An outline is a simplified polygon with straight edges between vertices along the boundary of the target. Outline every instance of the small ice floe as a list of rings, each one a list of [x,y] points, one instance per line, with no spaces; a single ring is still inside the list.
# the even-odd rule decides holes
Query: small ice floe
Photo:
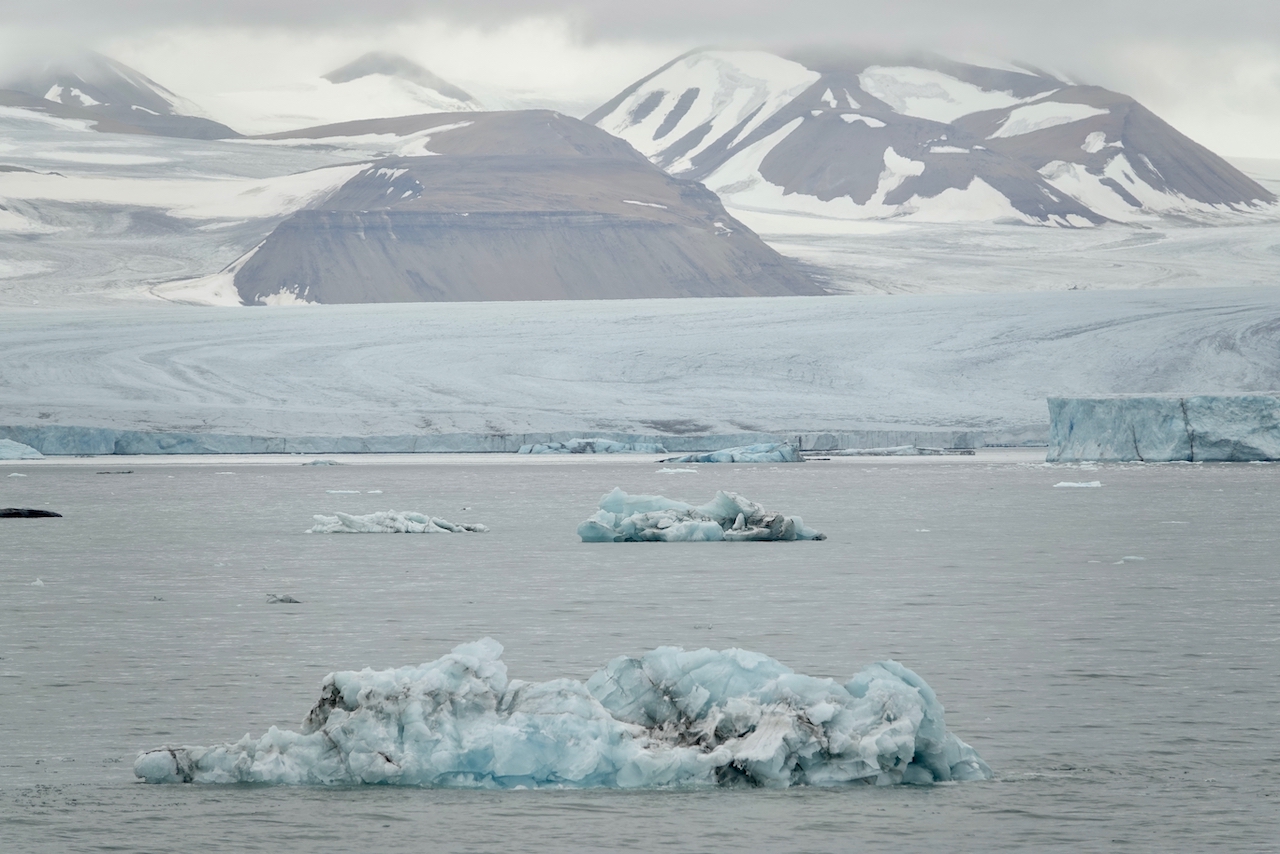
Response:
[[[804,462],[797,447],[787,443],[761,443],[752,445],[730,448],[712,452],[691,454],[664,459],[659,462],[665,463],[725,463]]]
[[[267,593],[267,604],[301,604],[301,601],[287,594],[283,595],[273,594]]]
[[[1099,481],[1079,482],[1070,482],[1065,481],[1054,484],[1054,488],[1099,488],[1103,485]]]
[[[329,494],[360,494],[359,490],[330,489],[325,491]]]
[[[1147,560],[1142,556],[1125,556],[1112,565],[1121,565],[1130,562],[1138,562]]]
[[[583,542],[680,542],[825,540],[825,535],[804,525],[802,518],[769,511],[735,493],[719,491],[710,503],[697,507],[660,496],[630,495],[616,488],[600,500],[598,512],[578,526],[577,532]]]
[[[943,705],[923,678],[891,659],[867,666],[846,682],[800,674],[768,656],[744,650],[658,648],[637,657],[618,656],[584,682],[566,677],[538,683],[509,678],[500,643],[487,637],[420,666],[330,673],[322,682],[318,700],[296,732],[271,727],[262,737],[204,747],[165,746],[138,754],[134,774],[148,783],[338,785],[395,785],[471,789],[590,788],[764,787],[915,784],[988,780],[993,772],[974,749],[946,728]]]
[[[334,516],[315,515],[316,524],[307,533],[435,533],[488,532],[488,527],[482,524],[453,523],[443,519],[414,512],[401,512],[389,510],[366,515],[355,516],[339,512]]]
[[[343,464],[331,459],[317,459],[301,464],[307,466],[334,466],[343,465]]]
[[[664,473],[668,474],[681,473],[697,473],[698,470],[693,468],[665,468],[658,469],[656,473]]]
[[[32,582],[31,586],[41,587],[45,586],[43,581],[38,577],[34,582]]]
[[[364,494],[383,494],[383,490],[369,490]]]
[[[26,474],[18,473],[14,472],[16,473],[10,473],[6,476],[11,477],[27,477],[27,475]]]

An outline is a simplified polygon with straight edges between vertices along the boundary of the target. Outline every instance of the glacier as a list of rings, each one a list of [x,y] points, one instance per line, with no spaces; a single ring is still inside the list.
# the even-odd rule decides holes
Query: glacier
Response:
[[[667,453],[667,448],[660,444],[648,442],[618,442],[600,438],[579,439],[575,438],[564,442],[546,442],[521,445],[516,453],[523,454],[563,454],[567,453],[586,454],[644,454]]]
[[[338,512],[333,516],[317,515],[313,517],[316,523],[307,533],[435,533],[488,532],[488,527],[482,524],[455,523],[439,518],[415,512],[401,512],[389,510],[366,515],[354,515]]]
[[[735,493],[719,491],[711,502],[698,507],[661,496],[629,495],[618,487],[600,499],[599,511],[578,526],[577,532],[583,542],[689,542],[825,540],[824,534],[806,526],[801,518],[769,511]]]
[[[768,656],[743,650],[659,648],[638,657],[618,656],[584,682],[566,678],[533,683],[509,679],[500,643],[487,637],[420,666],[330,673],[323,681],[319,699],[296,732],[272,727],[263,736],[215,746],[161,747],[138,754],[134,774],[149,783],[239,783],[317,785],[387,784],[471,789],[732,786],[764,787],[914,784],[991,779],[992,771],[975,750],[946,729],[942,704],[922,677],[895,661],[881,661],[864,669],[846,683],[799,674]]]
[[[43,459],[44,455],[36,449],[28,445],[8,439],[0,438],[0,460],[26,460]]]
[[[1280,459],[1280,391],[1230,395],[1115,395],[1049,398],[1050,440],[1047,461],[1243,462]]]
[[[751,463],[774,462],[804,462],[796,445],[785,443],[761,443],[744,446],[728,448],[711,452],[689,454],[662,460],[667,463]]]

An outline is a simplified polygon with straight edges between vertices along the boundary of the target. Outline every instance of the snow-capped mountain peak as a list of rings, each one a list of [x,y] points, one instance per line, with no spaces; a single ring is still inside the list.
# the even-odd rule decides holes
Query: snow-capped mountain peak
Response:
[[[1018,65],[977,66],[932,56],[886,58],[812,52],[784,57],[753,51],[704,50],[687,53],[640,81],[586,118],[625,140],[667,171],[703,181],[750,225],[753,212],[768,215],[768,228],[779,228],[778,212],[793,215],[789,226],[803,232],[820,219],[828,232],[833,221],[899,217],[924,221],[1003,220],[1068,227],[1146,219],[1163,214],[1223,214],[1273,204],[1276,197],[1217,156],[1189,140],[1128,97]]]
[[[346,83],[373,75],[379,75],[401,79],[426,89],[432,90],[442,96],[463,103],[474,103],[475,99],[465,91],[401,55],[376,51],[367,53],[353,61],[324,75],[324,79],[335,84]]]

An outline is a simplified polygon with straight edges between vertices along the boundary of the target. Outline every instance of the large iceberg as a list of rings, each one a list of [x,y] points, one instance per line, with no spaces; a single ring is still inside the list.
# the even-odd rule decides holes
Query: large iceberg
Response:
[[[488,528],[482,524],[453,523],[441,518],[414,512],[401,512],[390,510],[359,516],[337,512],[335,516],[314,515],[316,523],[307,533],[433,533],[488,532]]]
[[[1280,392],[1233,395],[1121,395],[1084,398],[1049,398],[1050,445],[1046,460],[1051,462],[1068,461],[1252,461],[1280,459]]]
[[[26,460],[43,459],[44,455],[34,448],[25,444],[8,439],[0,438],[0,460]]]
[[[584,542],[631,542],[652,541],[671,542],[824,540],[826,535],[804,525],[802,518],[766,510],[761,506],[735,493],[718,491],[714,499],[705,505],[697,506],[659,496],[629,495],[618,487],[600,499],[599,511],[579,525],[577,532]]]
[[[662,444],[639,442],[618,442],[600,438],[582,439],[578,438],[562,442],[545,442],[522,445],[516,453],[523,454],[652,454],[667,453],[667,449]]]
[[[880,785],[990,779],[992,771],[971,747],[946,730],[943,707],[923,678],[894,661],[878,662],[845,683],[802,675],[762,654],[740,650],[658,648],[637,658],[619,656],[585,682],[565,678],[538,683],[508,679],[500,644],[488,637],[421,666],[331,673],[322,683],[320,697],[297,732],[272,728],[260,738],[209,747],[164,747],[139,754],[134,774],[150,783],[388,784],[489,789],[743,785],[779,788],[795,785],[829,786],[859,782]]]
[[[799,449],[790,443],[761,443],[751,445],[729,448],[711,452],[689,454],[661,460],[668,463],[753,463],[776,462],[804,462]]]

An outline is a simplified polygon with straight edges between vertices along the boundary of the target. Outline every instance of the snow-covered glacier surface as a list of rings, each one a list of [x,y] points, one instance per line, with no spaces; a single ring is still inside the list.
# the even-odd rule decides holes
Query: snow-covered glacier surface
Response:
[[[894,660],[867,667],[846,683],[803,675],[762,654],[741,650],[658,648],[639,657],[619,656],[584,682],[565,678],[533,683],[509,679],[500,644],[487,637],[420,666],[332,673],[323,681],[320,698],[296,732],[271,728],[260,738],[209,747],[164,747],[139,754],[134,774],[151,783],[387,784],[491,789],[742,785],[781,788],[796,785],[830,786],[857,782],[881,785],[990,779],[992,772],[974,749],[946,730],[943,706],[923,679]]]
[[[671,458],[663,461],[677,463],[752,463],[775,462],[804,462],[798,448],[789,443],[758,443],[752,445],[728,448],[712,452],[689,454]]]
[[[578,526],[577,533],[584,542],[647,542],[786,541],[827,539],[824,534],[806,526],[801,518],[766,510],[760,505],[732,492],[718,491],[714,499],[701,507],[659,496],[629,495],[617,487],[601,499],[598,512]]]
[[[585,454],[644,454],[667,453],[666,447],[660,444],[649,442],[619,442],[601,438],[575,439],[564,442],[546,442],[523,444],[517,451],[521,454],[564,454],[568,453]]]
[[[443,533],[488,532],[488,527],[482,524],[454,523],[444,519],[415,512],[403,512],[388,510],[365,515],[352,515],[338,512],[333,516],[317,515],[313,517],[316,523],[307,533]]]
[[[1280,392],[1231,395],[1123,395],[1049,399],[1050,425],[1050,445],[1047,457],[1049,462],[1093,460],[1112,461],[1255,461],[1280,459]]]

